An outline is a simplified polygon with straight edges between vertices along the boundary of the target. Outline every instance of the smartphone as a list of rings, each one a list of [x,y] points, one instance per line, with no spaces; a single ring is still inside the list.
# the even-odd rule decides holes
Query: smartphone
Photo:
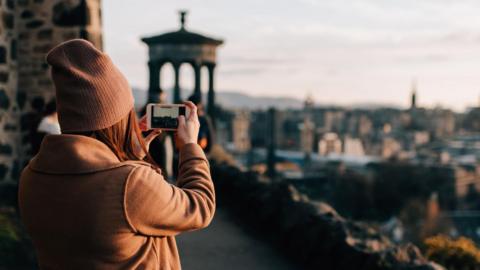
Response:
[[[187,110],[185,105],[179,104],[156,104],[152,103],[147,105],[147,128],[150,129],[175,130],[178,128],[178,117],[182,115],[186,117]]]

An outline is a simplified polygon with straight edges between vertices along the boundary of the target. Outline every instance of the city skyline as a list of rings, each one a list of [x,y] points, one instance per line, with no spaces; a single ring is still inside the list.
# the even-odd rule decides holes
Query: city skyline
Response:
[[[219,91],[236,91],[255,96],[284,96],[302,99],[311,93],[317,103],[347,105],[362,103],[384,103],[405,107],[409,106],[412,80],[416,79],[419,106],[432,106],[439,105],[457,110],[477,105],[480,93],[480,77],[475,74],[480,68],[480,34],[477,29],[480,25],[480,19],[476,14],[480,4],[473,0],[451,1],[390,1],[386,2],[371,0],[359,2],[343,0],[331,1],[296,0],[294,4],[290,1],[264,1],[260,3],[250,0],[239,3],[214,0],[208,1],[189,1],[185,0],[162,4],[152,0],[143,0],[132,6],[129,0],[105,0],[103,14],[105,48],[126,75],[134,87],[146,89],[148,81],[146,46],[140,41],[140,37],[176,30],[179,24],[177,10],[188,9],[187,29],[225,39],[225,45],[219,48],[219,54],[216,85]],[[182,67],[182,86],[187,92],[193,88],[193,71],[187,67]],[[162,88],[170,88],[174,81],[169,68],[163,72]]]

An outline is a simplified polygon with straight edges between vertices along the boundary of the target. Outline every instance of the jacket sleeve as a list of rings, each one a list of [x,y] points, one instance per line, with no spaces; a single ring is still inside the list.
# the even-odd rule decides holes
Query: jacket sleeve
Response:
[[[202,149],[197,144],[187,144],[181,149],[177,185],[171,185],[155,170],[146,166],[140,166],[133,169],[125,184],[124,209],[127,221],[135,232],[146,235],[159,236],[167,236],[202,228],[208,226],[212,219],[215,211],[215,197],[214,186],[211,178],[209,164]]]

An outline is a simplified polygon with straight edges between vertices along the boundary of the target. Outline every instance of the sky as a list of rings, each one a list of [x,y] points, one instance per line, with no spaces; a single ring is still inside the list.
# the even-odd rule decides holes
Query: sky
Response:
[[[388,104],[406,107],[409,103],[413,80],[417,82],[417,99],[420,106],[439,106],[460,110],[480,103],[480,1],[476,0],[248,0],[236,1],[214,0],[181,0],[169,1],[147,0],[103,0],[103,22],[105,50],[126,75],[133,86],[144,89],[148,88],[147,46],[140,41],[141,37],[177,30],[179,26],[178,11],[182,9],[189,10],[186,29],[226,40],[218,50],[216,85],[217,91],[236,91],[255,96],[290,97],[304,99],[311,94],[317,103],[345,105],[360,104]],[[187,93],[193,89],[193,71],[185,64],[181,69],[181,86]],[[171,66],[162,70],[162,88],[168,89],[174,85]],[[206,90],[206,72],[204,72],[202,89]]]

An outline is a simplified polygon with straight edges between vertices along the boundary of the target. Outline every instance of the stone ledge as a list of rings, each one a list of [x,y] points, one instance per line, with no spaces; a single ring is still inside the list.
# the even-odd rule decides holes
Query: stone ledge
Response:
[[[248,226],[261,233],[288,256],[308,269],[356,269],[360,270],[395,269],[439,270],[444,268],[425,259],[418,248],[411,244],[399,246],[394,244],[387,238],[366,224],[345,219],[326,203],[313,202],[299,192],[291,185],[284,183],[271,183],[254,173],[246,173],[233,166],[212,164],[212,174],[215,184],[218,201],[230,209]]]

